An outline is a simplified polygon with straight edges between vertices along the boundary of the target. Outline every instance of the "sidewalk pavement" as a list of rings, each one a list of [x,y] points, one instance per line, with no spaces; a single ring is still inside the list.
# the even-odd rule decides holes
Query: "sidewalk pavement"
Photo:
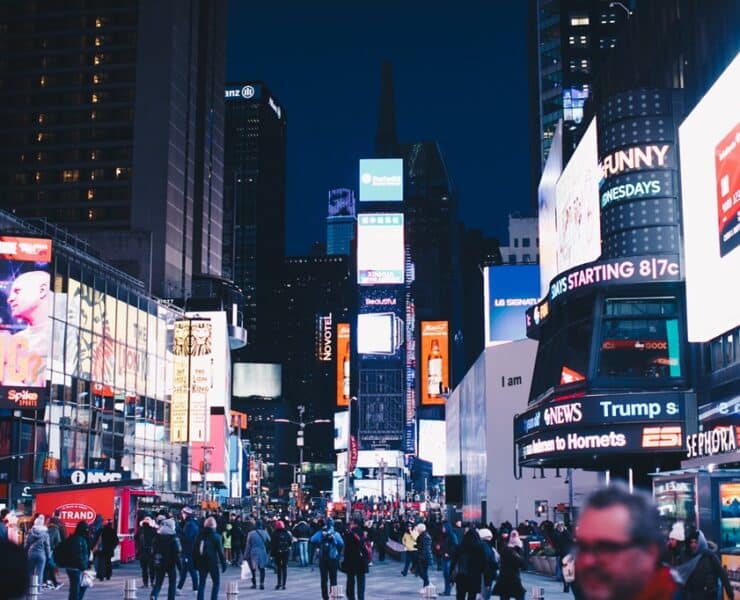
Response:
[[[221,578],[219,599],[225,599],[229,582],[237,581],[239,585],[239,598],[252,598],[263,600],[298,598],[302,599],[321,600],[319,566],[301,568],[294,563],[289,563],[286,590],[275,590],[276,576],[272,570],[267,570],[264,590],[251,590],[251,581],[240,581],[240,569],[231,566]],[[404,598],[420,598],[422,583],[419,578],[409,575],[405,577],[401,576],[401,564],[391,559],[382,563],[376,560],[370,568],[366,581],[365,600],[392,600]],[[122,600],[125,580],[132,578],[137,580],[137,600],[148,600],[152,588],[142,588],[138,563],[130,563],[114,569],[111,581],[98,582],[85,593],[85,600]],[[545,600],[573,599],[572,594],[562,594],[562,585],[552,578],[531,573],[523,573],[522,577],[527,599],[532,599],[532,586],[543,587]],[[58,591],[44,591],[41,595],[42,600],[65,600],[68,594],[68,580],[64,571],[60,571],[57,579],[65,585]],[[443,580],[441,571],[431,570],[430,575],[431,583],[435,585],[438,593],[443,591]],[[196,600],[189,578],[177,600]],[[159,595],[159,600],[167,600],[167,580]],[[338,583],[344,591],[346,578],[344,574],[338,573]],[[206,589],[206,598],[210,598],[211,587],[209,579]]]

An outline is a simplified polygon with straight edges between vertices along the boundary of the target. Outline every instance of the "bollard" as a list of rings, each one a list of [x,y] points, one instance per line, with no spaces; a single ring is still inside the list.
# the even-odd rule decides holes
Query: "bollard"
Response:
[[[239,585],[238,581],[230,581],[228,583],[226,595],[227,600],[237,600],[239,593]]]
[[[337,585],[330,587],[330,594],[329,596],[330,600],[339,600],[345,597],[341,586]]]
[[[136,600],[137,596],[137,579],[126,579],[124,583],[124,600]]]
[[[532,600],[544,600],[545,596],[544,591],[544,587],[538,586],[533,586],[531,592],[531,594]]]
[[[429,585],[423,588],[423,598],[436,598],[437,596],[436,588],[437,587],[432,584]]]
[[[39,585],[39,575],[34,574],[31,579],[31,583],[29,588],[28,599],[31,600],[38,600],[40,592]]]

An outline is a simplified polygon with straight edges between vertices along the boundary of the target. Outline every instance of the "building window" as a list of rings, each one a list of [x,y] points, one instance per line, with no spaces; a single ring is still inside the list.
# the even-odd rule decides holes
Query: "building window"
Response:
[[[523,257],[522,262],[525,263],[530,263],[531,261],[531,255],[529,254],[524,254]]]
[[[522,239],[522,247],[526,248],[530,247],[531,243],[531,239],[527,237],[523,238]]]
[[[575,15],[571,16],[570,21],[570,25],[574,27],[583,26],[588,26],[590,21],[588,15],[579,14],[581,15]]]
[[[509,264],[516,264],[516,256],[515,254],[511,254],[509,255],[508,256],[508,260]]]
[[[94,199],[94,190],[92,189],[88,189],[87,192],[87,200],[90,201]]]
[[[79,170],[73,169],[75,170],[63,170],[63,182],[67,183],[76,182],[79,180]]]
[[[517,248],[519,247],[519,240],[518,238],[514,238],[514,247]]]

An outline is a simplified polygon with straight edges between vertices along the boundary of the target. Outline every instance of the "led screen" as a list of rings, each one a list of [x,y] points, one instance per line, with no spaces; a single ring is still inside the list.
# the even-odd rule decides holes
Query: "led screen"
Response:
[[[556,184],[562,172],[562,119],[558,124],[554,134],[548,156],[538,188],[538,216],[540,269],[540,297],[545,297],[549,289],[549,282],[558,274],[557,259],[556,197]]]
[[[281,381],[281,365],[266,363],[233,363],[233,395],[237,397],[268,399],[278,399],[282,396]]]
[[[556,187],[557,266],[558,273],[574,267],[597,259],[601,254],[599,183],[602,175],[598,160],[596,119],[594,118],[589,126],[558,181]]]
[[[358,218],[357,244],[358,280],[358,285],[373,285],[404,284],[404,219],[402,214],[375,213],[373,214],[361,214]]]
[[[350,323],[337,323],[337,350],[336,373],[336,398],[337,406],[349,406],[350,392],[350,359],[351,355],[350,348]]]
[[[347,448],[349,436],[349,411],[335,412],[334,419],[334,450],[346,450]]]
[[[359,179],[360,201],[403,201],[403,159],[361,159],[359,166]]]
[[[0,301],[0,366],[0,409],[36,410],[43,407],[48,399],[47,375],[52,325],[50,315],[53,305],[50,277],[50,267],[52,244],[51,240],[45,239],[0,236],[0,291],[3,297]]]
[[[540,288],[539,266],[535,265],[501,265],[503,266],[485,267],[484,272],[484,301],[486,346],[489,346],[526,338],[526,309],[538,303]]]
[[[738,299],[738,274],[740,270],[740,160],[740,104],[737,100],[737,91],[740,87],[740,56],[737,56],[679,128],[685,258],[688,336],[690,342],[705,342],[716,337],[740,324],[740,303]]]
[[[445,404],[445,399],[443,395],[449,387],[449,357],[448,338],[449,330],[447,321],[423,321],[421,325],[421,405]]]
[[[433,469],[433,476],[444,476],[446,472],[446,425],[444,420],[427,420],[423,419],[419,421],[419,457],[432,463]]]
[[[362,314],[358,315],[358,353],[363,354],[393,354],[395,350],[394,345],[394,323],[395,315],[392,313],[373,313],[371,314]]]

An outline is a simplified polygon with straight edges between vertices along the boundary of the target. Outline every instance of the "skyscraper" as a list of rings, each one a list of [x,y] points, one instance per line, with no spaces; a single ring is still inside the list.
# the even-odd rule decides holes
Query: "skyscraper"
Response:
[[[245,295],[245,322],[250,342],[247,350],[248,358],[280,362],[280,349],[274,327],[281,314],[273,294],[282,284],[283,263],[285,255],[285,183],[287,122],[285,111],[264,83],[252,81],[228,84],[225,92],[226,110],[224,189],[224,274],[241,287]]]
[[[357,223],[354,191],[350,189],[335,189],[329,191],[327,225],[327,255],[350,255],[351,244],[355,237]]]
[[[223,113],[226,2],[158,0],[150,2],[123,0],[114,4],[83,0],[63,6],[52,0],[32,2],[4,3],[0,8],[3,33],[0,43],[0,206],[27,218],[42,218],[70,229],[89,241],[106,260],[145,281],[152,292],[167,297],[188,295],[193,273],[221,275]]]

